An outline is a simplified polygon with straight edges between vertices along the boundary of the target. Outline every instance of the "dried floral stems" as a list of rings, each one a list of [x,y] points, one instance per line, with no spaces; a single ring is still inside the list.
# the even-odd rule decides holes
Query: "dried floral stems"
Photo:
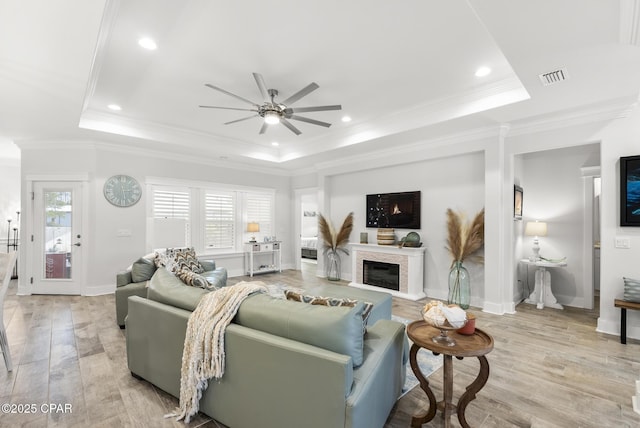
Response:
[[[331,251],[335,252],[339,250],[348,255],[348,251],[345,247],[349,241],[349,237],[353,228],[353,212],[350,212],[346,217],[339,231],[336,231],[331,223],[327,221],[323,215],[319,214],[318,226],[320,234],[323,240],[324,252]]]
[[[449,208],[447,211],[447,228],[448,232],[447,249],[453,259],[452,266],[457,262],[461,263],[466,259],[472,258],[472,261],[482,262],[484,257],[473,255],[484,245],[484,208],[477,214],[471,223],[464,224],[464,216],[460,213],[456,212]]]

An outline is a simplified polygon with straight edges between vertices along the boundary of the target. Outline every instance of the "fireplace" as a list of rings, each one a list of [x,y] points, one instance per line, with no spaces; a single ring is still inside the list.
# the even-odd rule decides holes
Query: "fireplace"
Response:
[[[395,296],[415,300],[426,297],[424,290],[424,265],[425,247],[407,247],[401,248],[389,245],[363,244],[350,243],[352,264],[352,282],[348,285],[361,288],[387,292]]]
[[[392,290],[399,291],[400,289],[400,265],[392,263],[387,263],[370,260],[363,260],[363,284],[381,287]]]

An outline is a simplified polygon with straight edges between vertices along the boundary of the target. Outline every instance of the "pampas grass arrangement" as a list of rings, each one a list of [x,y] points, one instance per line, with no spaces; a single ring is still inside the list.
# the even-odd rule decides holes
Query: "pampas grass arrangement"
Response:
[[[482,263],[484,259],[482,256],[474,254],[484,246],[484,209],[477,213],[472,222],[465,224],[465,218],[462,213],[453,211],[452,209],[447,209],[447,228],[448,232],[447,249],[452,257],[452,268],[456,262],[462,263],[466,260]]]
[[[323,246],[325,253],[331,251],[335,252],[340,251],[344,252],[345,254],[349,254],[347,249],[345,247],[349,241],[349,237],[353,228],[353,212],[350,212],[345,219],[339,231],[336,231],[332,224],[326,220],[322,214],[319,214],[318,228],[323,241]]]
[[[483,262],[484,260],[482,256],[475,254],[484,245],[484,208],[479,212],[470,223],[465,222],[465,216],[448,208],[447,213],[447,227],[448,233],[447,248],[453,260],[451,264],[449,276],[449,284],[448,303],[458,304],[462,309],[468,309],[470,305],[470,291],[469,274],[462,264],[465,260],[477,262]]]
[[[339,231],[336,231],[331,223],[327,221],[321,213],[319,216],[318,228],[323,241],[323,246],[324,252],[327,257],[326,274],[328,280],[335,281],[340,280],[341,276],[340,258],[338,252],[339,251],[349,254],[346,246],[349,240],[349,237],[353,228],[353,211],[346,216]]]

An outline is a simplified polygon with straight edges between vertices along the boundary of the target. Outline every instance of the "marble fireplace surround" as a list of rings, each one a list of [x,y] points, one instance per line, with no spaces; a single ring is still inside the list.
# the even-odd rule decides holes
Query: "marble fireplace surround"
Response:
[[[412,300],[417,300],[426,297],[423,287],[424,277],[424,258],[426,247],[412,248],[402,248],[392,245],[360,244],[350,243],[351,250],[352,268],[352,281],[349,285],[355,287],[377,291],[388,292],[395,296]],[[363,282],[363,260],[395,264],[400,266],[399,290],[397,291],[381,287],[365,284]]]

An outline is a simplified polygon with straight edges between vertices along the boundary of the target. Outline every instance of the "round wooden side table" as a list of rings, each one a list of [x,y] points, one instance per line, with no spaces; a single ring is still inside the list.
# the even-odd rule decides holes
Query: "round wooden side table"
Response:
[[[462,427],[470,428],[465,417],[465,410],[468,404],[476,398],[476,394],[483,388],[489,378],[489,365],[485,356],[493,349],[493,339],[488,333],[476,328],[474,335],[463,335],[450,331],[449,336],[457,342],[453,347],[432,341],[432,337],[440,335],[440,330],[429,325],[423,319],[409,323],[407,333],[413,344],[410,351],[410,365],[429,401],[429,408],[418,412],[413,416],[411,426],[418,428],[435,417],[437,410],[441,410],[445,423],[445,427],[450,427],[450,417],[455,412]],[[434,393],[430,388],[428,380],[423,375],[417,362],[417,353],[422,348],[429,350],[435,355],[442,354],[444,359],[444,374],[443,391],[444,399],[437,403]],[[480,363],[480,370],[474,381],[466,387],[466,390],[459,399],[457,405],[452,404],[453,388],[453,356],[460,360],[466,357],[477,357]]]

